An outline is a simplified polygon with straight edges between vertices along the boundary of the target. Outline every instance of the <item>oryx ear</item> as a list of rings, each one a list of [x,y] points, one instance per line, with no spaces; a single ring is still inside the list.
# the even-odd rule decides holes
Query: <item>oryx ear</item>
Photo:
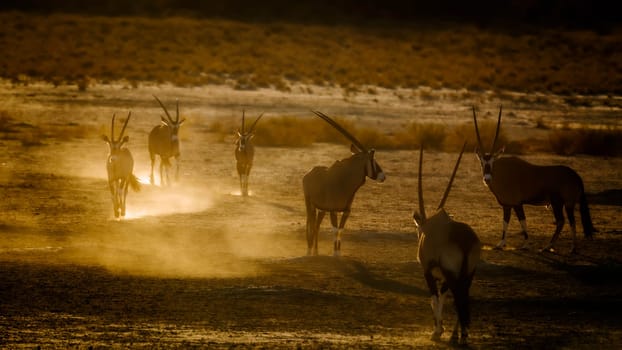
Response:
[[[103,135],[101,137],[102,140],[108,143],[110,143],[110,141],[108,137],[109,136]]]
[[[413,220],[415,224],[419,227],[423,224],[423,219],[420,213],[416,211],[413,214]]]
[[[351,148],[350,148],[352,153],[355,154],[357,154],[361,152],[361,150],[353,144],[351,144]]]
[[[505,149],[505,144],[504,146],[500,148],[497,152],[495,152],[493,157],[496,158],[500,156],[504,153]]]
[[[186,119],[184,118],[183,117],[181,121],[179,121],[179,125],[183,124],[184,123]]]
[[[162,116],[161,117],[161,123],[164,125],[168,125],[168,121]]]
[[[238,137],[242,137],[242,135],[238,129],[237,133]]]
[[[125,143],[129,141],[129,136],[124,136],[122,140],[123,143]]]

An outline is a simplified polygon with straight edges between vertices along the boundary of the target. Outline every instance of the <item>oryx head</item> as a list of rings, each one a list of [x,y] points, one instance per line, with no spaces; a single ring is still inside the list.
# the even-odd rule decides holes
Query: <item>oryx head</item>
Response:
[[[114,159],[125,143],[129,141],[129,136],[123,136],[125,130],[131,115],[131,110],[128,114],[118,138],[119,139],[115,139],[114,132],[114,127],[116,115],[117,114],[113,114],[111,125],[111,132],[110,139],[107,135],[102,135],[103,140],[108,143],[110,150],[110,155],[112,159]]]
[[[444,205],[447,199],[460,163],[467,142],[465,142],[455,165],[451,176],[442,198],[437,208],[437,212],[432,216],[428,218],[425,212],[425,206],[423,197],[422,174],[423,145],[421,145],[419,157],[418,189],[419,211],[415,211],[413,214],[413,219],[418,228],[419,233],[425,234],[428,231],[438,231],[437,229],[439,225],[443,225],[452,220],[444,209]]]
[[[253,123],[248,131],[245,130],[245,111],[243,110],[241,129],[238,129],[237,134],[238,137],[236,141],[237,148],[240,152],[244,152],[246,150],[246,146],[254,136],[254,130],[255,126],[260,119],[263,115],[263,113],[259,115]]]
[[[472,107],[476,135],[478,144],[476,150],[476,154],[480,162],[482,169],[483,175],[483,179],[486,184],[490,184],[492,180],[493,170],[493,165],[494,161],[500,157],[504,151],[504,146],[497,150],[495,150],[500,128],[501,117],[502,113],[502,105],[500,108],[496,129],[495,135],[489,152],[485,152],[481,140],[476,117],[475,106]]]
[[[386,178],[382,169],[376,161],[374,157],[375,153],[375,149],[367,149],[352,135],[348,132],[340,125],[329,117],[318,111],[312,111],[318,116],[327,122],[352,142],[351,150],[354,154],[365,158],[365,175],[371,179],[382,183]]]
[[[176,100],[176,117],[177,118],[173,119],[164,105],[158,98],[155,94],[154,97],[158,102],[164,111],[167,118],[161,117],[162,124],[168,127],[170,134],[170,141],[173,155],[179,155],[179,138],[178,133],[181,126],[185,120],[185,118],[180,120],[179,117],[179,102],[180,101]]]

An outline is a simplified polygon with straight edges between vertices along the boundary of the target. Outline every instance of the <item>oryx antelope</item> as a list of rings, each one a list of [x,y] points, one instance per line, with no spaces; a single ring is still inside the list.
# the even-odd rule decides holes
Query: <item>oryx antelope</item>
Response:
[[[131,111],[127,117],[117,140],[114,135],[115,114],[113,114],[111,126],[111,136],[102,135],[102,139],[109,144],[109,154],[107,158],[106,164],[109,188],[112,196],[114,215],[116,218],[125,216],[126,208],[126,198],[129,186],[136,191],[140,191],[140,185],[137,178],[133,173],[134,160],[128,148],[122,146],[129,141],[129,136],[123,136],[125,130],[131,115]]]
[[[318,255],[318,234],[320,225],[326,212],[330,213],[331,223],[335,234],[334,245],[334,255],[339,257],[341,249],[341,236],[347,219],[350,213],[351,204],[358,189],[365,183],[366,177],[382,183],[385,179],[385,175],[381,167],[374,159],[374,149],[367,149],[353,136],[337,123],[321,112],[312,111],[317,115],[336,129],[352,142],[351,149],[353,155],[345,159],[336,162],[330,167],[316,166],[303,177],[303,187],[307,216],[307,223],[306,227],[308,247],[307,255]],[[343,212],[341,219],[337,228],[337,212]]]
[[[434,330],[432,340],[439,340],[443,332],[442,319],[443,304],[448,290],[452,292],[456,312],[458,317],[451,338],[452,342],[458,341],[458,328],[460,328],[460,344],[466,344],[470,319],[469,291],[477,264],[480,258],[481,244],[476,234],[469,225],[452,220],[445,210],[444,205],[450,190],[464,150],[464,146],[457,161],[446,189],[435,214],[430,217],[426,217],[422,186],[422,167],[423,145],[420,150],[419,161],[418,188],[419,206],[419,212],[415,211],[413,217],[419,233],[418,259],[423,269],[425,280],[431,294],[431,305],[434,316]]]
[[[151,162],[150,183],[154,185],[154,167],[156,155],[160,155],[160,185],[164,185],[165,181],[164,178],[166,175],[166,184],[170,185],[169,168],[171,167],[170,158],[175,157],[176,167],[175,180],[179,180],[180,142],[178,134],[180,128],[185,119],[179,120],[179,100],[176,101],[176,117],[174,120],[162,102],[154,94],[154,97],[158,102],[164,111],[167,118],[161,117],[161,124],[153,128],[149,135],[148,141],[148,145]]]
[[[248,195],[248,180],[253,163],[254,153],[254,146],[252,140],[254,136],[254,130],[255,126],[263,114],[259,115],[247,132],[245,129],[245,116],[243,111],[241,128],[237,132],[237,136],[235,154],[237,172],[239,176],[241,193],[244,197]]]
[[[475,107],[473,107],[473,116],[478,145],[476,152],[480,162],[483,173],[483,180],[503,208],[503,225],[501,241],[497,244],[497,248],[503,248],[506,244],[506,234],[512,210],[516,213],[524,236],[524,243],[522,247],[526,247],[528,237],[525,214],[523,208],[523,204],[551,206],[556,223],[556,228],[552,238],[544,250],[551,250],[564,225],[564,208],[569,222],[573,237],[572,252],[576,251],[576,226],[574,214],[575,203],[580,203],[580,213],[585,237],[590,238],[595,230],[592,223],[582,179],[574,170],[566,166],[557,165],[553,166],[540,166],[531,164],[517,157],[501,157],[504,148],[496,149],[496,144],[501,122],[502,108],[500,107],[495,135],[489,152],[484,152],[478,128]]]

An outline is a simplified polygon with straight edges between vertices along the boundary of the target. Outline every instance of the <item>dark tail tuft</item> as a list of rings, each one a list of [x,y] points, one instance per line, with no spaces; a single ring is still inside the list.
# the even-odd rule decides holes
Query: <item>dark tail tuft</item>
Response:
[[[583,192],[580,197],[580,212],[582,224],[584,232],[584,236],[587,238],[591,238],[594,232],[597,232],[593,225],[591,218],[589,209],[586,197],[585,192]]]
[[[137,178],[133,173],[130,177],[130,187],[131,187],[133,191],[138,192],[141,190],[141,185]]]

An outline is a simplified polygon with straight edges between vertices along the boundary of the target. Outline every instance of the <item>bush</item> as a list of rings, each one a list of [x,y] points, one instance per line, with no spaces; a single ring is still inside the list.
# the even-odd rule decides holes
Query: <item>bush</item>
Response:
[[[364,145],[371,148],[388,150],[401,149],[418,149],[423,141],[426,149],[448,152],[458,152],[466,141],[468,152],[473,151],[478,144],[472,123],[465,123],[449,127],[440,123],[411,123],[402,131],[392,134],[388,134],[369,127],[357,127],[353,119],[336,118],[334,119]],[[551,152],[561,155],[584,154],[598,156],[622,156],[622,130],[608,129],[555,130],[550,132],[548,142],[530,139],[520,140],[510,140],[501,128],[495,150],[505,146],[505,153],[520,154],[527,152]],[[283,116],[279,117],[265,118],[256,130],[255,145],[281,147],[305,147],[317,142],[348,144],[349,140],[327,123],[315,118]],[[496,122],[486,121],[479,124],[484,152],[489,152],[496,128]],[[223,123],[218,121],[206,129],[216,133],[229,133],[231,128],[223,127]]]
[[[565,130],[557,130],[549,132],[549,143],[551,151],[560,155],[568,155],[583,154],[597,156],[622,156],[622,130],[611,128],[605,129],[587,129]]]

